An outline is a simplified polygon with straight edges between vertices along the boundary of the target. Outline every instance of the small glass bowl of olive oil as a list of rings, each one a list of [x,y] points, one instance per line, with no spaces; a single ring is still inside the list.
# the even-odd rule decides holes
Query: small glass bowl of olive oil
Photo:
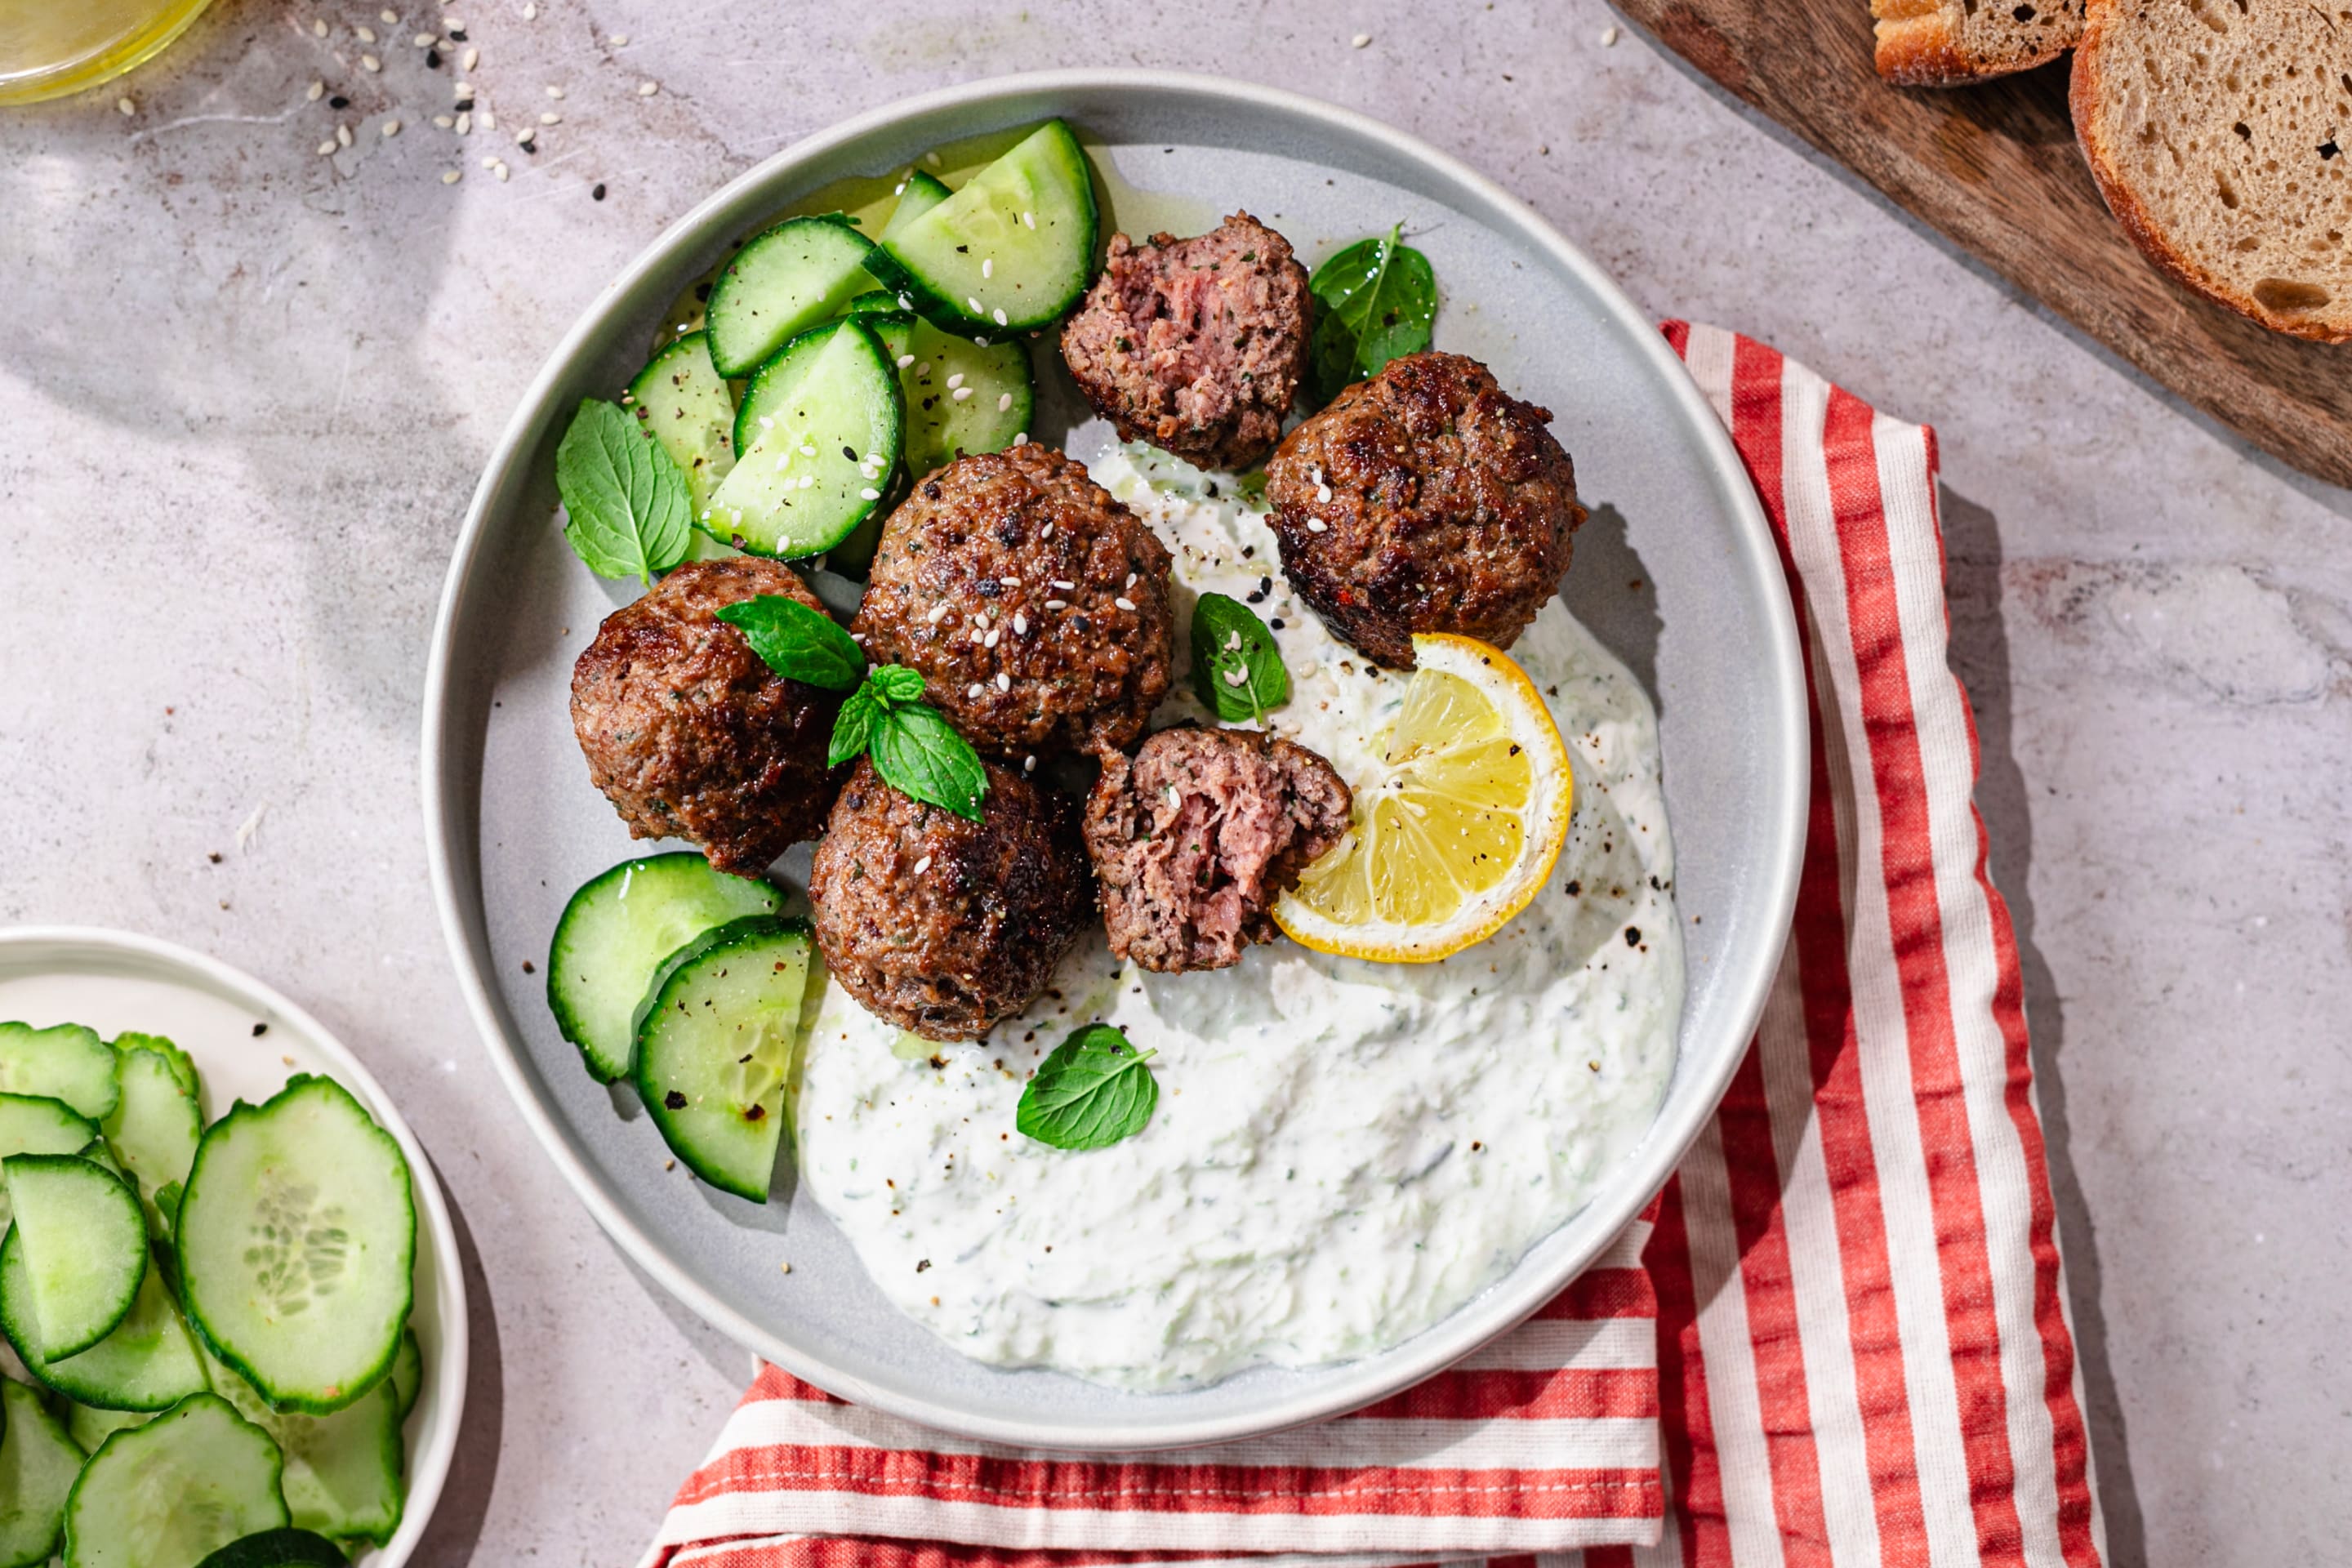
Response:
[[[167,47],[206,9],[211,0],[0,0],[0,106],[28,103],[85,90],[126,72]]]

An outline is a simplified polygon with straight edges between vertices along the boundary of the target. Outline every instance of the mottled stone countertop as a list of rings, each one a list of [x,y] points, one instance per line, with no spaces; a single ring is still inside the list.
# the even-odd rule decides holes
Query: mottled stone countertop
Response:
[[[1147,31],[1110,3],[937,7],[898,0],[841,7],[456,0],[497,132],[442,130],[453,72],[410,45],[427,1],[382,0],[224,0],[167,57],[96,95],[0,115],[0,921],[118,923],[205,948],[286,988],[369,1060],[431,1150],[469,1237],[478,1363],[461,1458],[422,1563],[629,1564],[739,1391],[749,1358],[688,1317],[603,1238],[509,1105],[460,1003],[427,892],[416,768],[425,641],[448,551],[481,462],[541,359],[607,279],[673,217],[752,162],[856,109],[956,80],[1047,65],[1145,65],[1256,77],[1371,111],[1491,173],[1595,257],[1648,309],[1739,327],[1941,436],[1956,662],[1976,704],[1994,877],[2015,910],[2105,1504],[2119,1564],[2340,1560],[2352,1506],[2352,497],[2284,469],[2200,419],[1663,55],[1594,0],[1472,6],[1171,1]],[[548,113],[533,155],[512,134]]]

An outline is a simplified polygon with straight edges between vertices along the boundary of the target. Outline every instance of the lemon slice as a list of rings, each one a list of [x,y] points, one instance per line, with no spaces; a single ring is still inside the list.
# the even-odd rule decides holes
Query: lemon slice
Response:
[[[1572,806],[1572,773],[1567,748],[1540,695],[1520,667],[1499,649],[1463,636],[1425,634],[1413,637],[1416,667],[1395,720],[1373,747],[1381,759],[1372,774],[1350,781],[1355,805],[1349,836],[1308,868],[1272,910],[1275,921],[1296,942],[1320,952],[1381,962],[1417,963],[1440,960],[1489,937],[1526,906],[1546,882],[1564,841]]]

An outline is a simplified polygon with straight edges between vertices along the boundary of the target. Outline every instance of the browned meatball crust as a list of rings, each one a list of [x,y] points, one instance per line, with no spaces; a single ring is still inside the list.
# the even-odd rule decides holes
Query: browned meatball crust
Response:
[[[1335,634],[1382,665],[1410,669],[1413,632],[1456,632],[1507,648],[1555,593],[1570,560],[1571,537],[1587,514],[1577,500],[1571,459],[1548,429],[1550,412],[1508,395],[1482,363],[1462,355],[1429,352],[1396,359],[1369,381],[1351,385],[1286,438],[1267,467],[1267,493],[1286,576]]]
[[[1096,411],[1115,425],[1123,439],[1145,441],[1202,467],[1246,468],[1274,448],[1306,363],[1312,308],[1307,277],[1286,239],[1244,213],[1235,213],[1212,232],[1185,240],[1161,232],[1140,247],[1120,233],[1110,240],[1106,268],[1063,331],[1063,356],[1076,382]]]
[[[1085,838],[1100,886],[1100,902],[1114,954],[1152,971],[1216,970],[1238,963],[1247,943],[1272,941],[1277,931],[1267,910],[1304,868],[1342,839],[1350,823],[1351,793],[1324,757],[1290,741],[1246,731],[1182,727],[1160,731],[1146,741],[1134,759],[1108,756],[1086,806]]]
[[[927,697],[978,750],[1024,758],[1066,748],[1104,752],[1132,743],[1169,686],[1172,640],[1169,553],[1149,527],[1088,477],[1084,465],[1048,447],[1027,442],[1003,452],[962,457],[922,480],[886,522],[854,628],[876,663],[899,662],[923,674]]]
[[[593,780],[613,803],[635,838],[681,837],[698,845],[716,869],[756,876],[787,847],[821,831],[841,774],[824,764],[841,695],[776,677],[735,628],[715,617],[719,607],[765,595],[784,596],[822,611],[823,605],[792,569],[778,562],[749,556],[688,563],[665,576],[651,591],[607,616],[575,664],[572,690],[572,720]]]
[[[979,823],[913,799],[883,784],[868,760],[860,759],[840,794],[814,857],[809,891],[815,907],[814,933],[827,969],[869,1012],[933,1040],[972,1038],[1024,1010],[1039,994],[1093,914],[1095,890],[1078,831],[1076,804],[992,763],[985,763],[989,784]]]

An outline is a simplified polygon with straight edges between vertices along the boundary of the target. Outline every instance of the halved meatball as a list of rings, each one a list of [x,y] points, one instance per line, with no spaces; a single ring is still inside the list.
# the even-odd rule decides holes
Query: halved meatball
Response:
[[[870,1012],[929,1039],[971,1039],[1034,1002],[1092,916],[1095,891],[1078,832],[1076,804],[992,763],[985,763],[989,785],[980,823],[912,799],[884,784],[868,760],[860,759],[840,794],[814,857],[809,891],[815,907],[814,933],[827,969]]]
[[[1123,439],[1142,440],[1203,467],[1245,469],[1274,447],[1307,360],[1311,309],[1307,276],[1284,237],[1239,212],[1212,232],[1184,240],[1162,232],[1139,247],[1120,233],[1110,241],[1105,269],[1063,331],[1063,353],[1073,377],[1097,412],[1115,425]]]
[[[1428,351],[1392,361],[1376,376],[1344,389],[1328,407],[1293,430],[1267,465],[1267,495],[1286,576],[1333,632],[1381,664],[1411,669],[1414,632],[1454,632],[1507,648],[1556,592],[1570,560],[1572,534],[1587,515],[1577,499],[1572,461],[1548,428],[1550,412],[1504,393],[1486,366],[1465,356]]]
[[[1327,760],[1307,747],[1255,731],[1181,727],[1159,731],[1145,742],[1134,759],[1109,756],[1087,804],[1084,836],[1100,886],[1101,906],[1114,954],[1148,969],[1165,972],[1217,969],[1238,963],[1247,943],[1271,941],[1277,931],[1267,911],[1304,868],[1343,838],[1350,821],[1351,794]]]
[[[1089,478],[1085,466],[1053,448],[1025,442],[1003,452],[962,457],[922,480],[886,522],[854,628],[876,663],[904,663],[925,676],[927,698],[980,750],[1018,758],[1069,748],[1101,752],[1131,744],[1169,686],[1172,643],[1169,553],[1149,527]]]
[[[785,596],[821,611],[824,606],[792,569],[778,562],[748,556],[687,563],[667,575],[649,592],[609,616],[574,665],[572,719],[593,780],[614,805],[635,837],[688,839],[721,871],[756,876],[791,844],[814,837],[822,828],[841,773],[826,767],[828,742],[842,697],[776,676],[733,627],[715,617],[719,607],[764,595]]]

